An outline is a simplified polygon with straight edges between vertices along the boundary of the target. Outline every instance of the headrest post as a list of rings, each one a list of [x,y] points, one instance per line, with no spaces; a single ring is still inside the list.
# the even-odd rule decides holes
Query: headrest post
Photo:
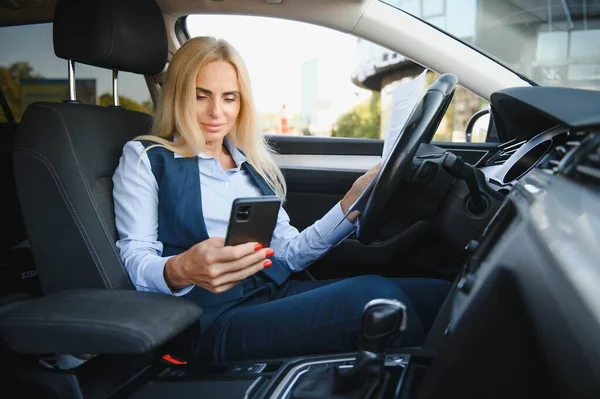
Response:
[[[69,59],[68,62],[68,73],[69,95],[69,101],[74,102],[76,101],[76,93],[75,72],[75,65],[73,61]]]
[[[117,107],[119,106],[118,87],[118,70],[113,68],[112,73],[113,94],[113,104],[116,108]]]

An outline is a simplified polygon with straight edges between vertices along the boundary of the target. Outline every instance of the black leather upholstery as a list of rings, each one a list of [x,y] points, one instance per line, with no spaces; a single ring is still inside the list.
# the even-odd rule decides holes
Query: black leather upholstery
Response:
[[[88,353],[111,354],[138,354],[150,352],[167,343],[191,325],[196,325],[202,311],[195,304],[182,298],[155,293],[139,292],[128,290],[70,290],[48,295],[42,298],[23,302],[4,312],[0,320],[0,331],[4,342],[14,351],[21,354],[75,354]]]
[[[53,36],[55,54],[59,57],[77,62],[110,69],[114,69],[149,75],[159,74],[166,64],[168,51],[164,22],[159,6],[153,1],[143,0],[102,0],[58,0],[55,8]]]
[[[125,142],[138,135],[147,133],[150,127],[151,117],[147,114],[120,109],[83,104],[57,103],[36,103],[29,106],[22,119],[15,145],[14,161],[17,186],[29,238],[44,291],[48,293],[71,288],[132,288],[115,246],[117,236],[115,231],[112,192],[112,178]]]
[[[18,192],[26,228],[44,292],[49,293],[72,288],[96,288],[131,289],[132,285],[115,246],[116,237],[112,194],[112,177],[125,142],[140,134],[148,134],[151,126],[151,117],[143,113],[116,108],[76,103],[34,103],[28,107],[22,118],[15,144],[14,164]],[[154,0],[58,0],[55,10],[54,35],[55,52],[61,57],[102,67],[132,72],[155,73],[162,71],[167,58],[166,33],[160,10]]]

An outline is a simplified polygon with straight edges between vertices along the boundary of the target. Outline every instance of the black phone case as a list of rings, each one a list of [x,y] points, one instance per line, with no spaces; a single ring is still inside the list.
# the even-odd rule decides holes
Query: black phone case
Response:
[[[277,196],[262,196],[264,197],[241,198],[234,200],[232,207],[225,241],[225,245],[237,245],[252,242],[259,242],[265,247],[269,246],[271,241],[274,229],[276,225],[281,201]]]

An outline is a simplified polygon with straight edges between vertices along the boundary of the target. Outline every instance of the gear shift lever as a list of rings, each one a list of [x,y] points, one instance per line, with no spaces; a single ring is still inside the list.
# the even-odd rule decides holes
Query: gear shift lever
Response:
[[[357,384],[361,384],[365,378],[379,376],[383,371],[385,360],[385,351],[390,340],[396,332],[406,330],[406,308],[400,301],[388,299],[376,299],[368,302],[363,311],[363,315],[359,349],[354,367],[347,369],[338,369],[335,376],[334,389],[339,392],[351,389]]]
[[[375,354],[384,354],[386,348],[394,333],[401,331],[406,329],[406,308],[402,303],[396,300],[386,299],[376,299],[369,302],[364,308],[359,350],[359,355],[364,352],[369,352]]]
[[[389,384],[390,376],[384,369],[386,348],[394,333],[404,330],[406,326],[406,308],[400,301],[387,299],[376,299],[371,301],[364,307],[360,337],[359,350],[353,367],[348,369],[341,369],[337,367],[318,368],[308,371],[303,375],[292,393],[291,399],[337,398],[377,398],[382,396]]]

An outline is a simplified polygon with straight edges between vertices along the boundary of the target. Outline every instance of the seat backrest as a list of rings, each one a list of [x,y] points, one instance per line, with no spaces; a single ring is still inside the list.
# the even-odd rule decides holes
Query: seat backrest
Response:
[[[117,251],[112,192],[112,178],[125,142],[140,134],[148,134],[152,118],[146,114],[114,107],[104,107],[73,102],[55,103],[42,103],[31,104],[22,117],[15,143],[14,162],[16,183],[24,221],[44,292],[48,293],[73,288],[107,288],[114,289],[133,288]],[[100,0],[60,0],[56,3],[53,32],[54,47],[57,57],[94,66],[149,75],[161,73],[167,61],[167,42],[163,15],[154,0],[132,0],[122,1]]]
[[[42,294],[37,269],[34,263],[29,246],[16,189],[13,168],[13,158],[14,142],[18,124],[13,121],[0,122],[0,189],[1,193],[0,198],[0,303],[6,297],[16,293],[22,293],[34,298]]]

